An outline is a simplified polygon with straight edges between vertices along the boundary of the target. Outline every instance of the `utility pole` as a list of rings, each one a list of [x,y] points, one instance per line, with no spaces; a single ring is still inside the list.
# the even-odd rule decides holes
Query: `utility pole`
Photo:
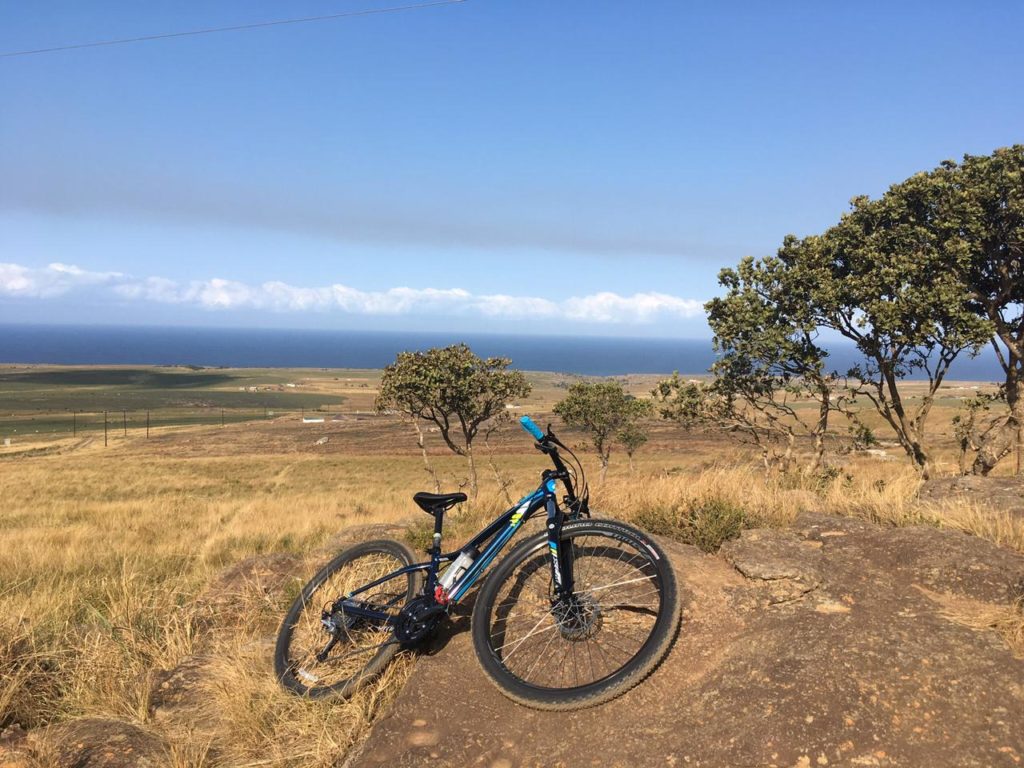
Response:
[[[77,409],[73,413],[73,436],[77,436]]]
[[[148,440],[150,433],[150,412],[151,411],[147,410],[146,415],[146,437]]]
[[[127,427],[126,410],[123,410],[123,433],[126,438],[127,435]]]

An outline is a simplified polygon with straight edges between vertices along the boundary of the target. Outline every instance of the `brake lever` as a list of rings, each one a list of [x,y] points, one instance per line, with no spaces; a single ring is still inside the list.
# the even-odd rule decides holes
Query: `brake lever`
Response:
[[[551,428],[550,422],[548,425],[546,439],[553,443],[555,445],[562,448],[567,448],[557,437],[553,432]]]

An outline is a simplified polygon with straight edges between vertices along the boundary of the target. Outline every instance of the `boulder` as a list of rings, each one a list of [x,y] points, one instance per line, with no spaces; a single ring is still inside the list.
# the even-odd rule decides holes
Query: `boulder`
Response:
[[[822,558],[820,544],[802,539],[795,533],[788,531],[762,530],[744,530],[738,539],[726,542],[719,553],[745,577],[764,587],[764,596],[768,603],[773,604],[798,599],[818,586],[821,580]]]
[[[392,539],[408,544],[406,537],[409,525],[380,523],[378,524],[364,524],[345,527],[329,538],[325,544],[316,550],[317,555],[323,557],[325,561],[344,550],[362,542],[380,539]]]
[[[209,698],[209,694],[203,687],[209,676],[208,669],[213,659],[208,655],[193,655],[184,658],[174,669],[159,671],[154,675],[150,691],[149,710],[150,717],[157,722],[172,722],[195,719],[195,715],[200,712]]]
[[[29,768],[32,755],[28,741],[28,733],[16,723],[0,731],[0,768]]]
[[[295,589],[296,580],[304,581],[304,561],[298,556],[285,553],[272,553],[247,558],[226,569],[215,579],[197,600],[201,614],[213,614],[221,617],[237,606],[239,602],[255,598],[276,601]]]

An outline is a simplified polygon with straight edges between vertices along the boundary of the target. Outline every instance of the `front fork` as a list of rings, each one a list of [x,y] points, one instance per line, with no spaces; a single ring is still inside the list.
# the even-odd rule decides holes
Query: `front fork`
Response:
[[[549,495],[546,502],[547,520],[547,537],[555,595],[555,600],[565,600],[574,593],[573,562],[573,548],[571,542],[561,540],[561,535],[564,515],[558,507],[554,497]]]

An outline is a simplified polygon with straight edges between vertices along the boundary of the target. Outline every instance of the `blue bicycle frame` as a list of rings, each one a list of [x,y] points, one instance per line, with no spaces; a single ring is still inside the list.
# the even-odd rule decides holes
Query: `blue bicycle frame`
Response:
[[[557,501],[556,492],[558,481],[563,482],[567,490],[566,500],[572,504],[576,499],[570,475],[558,454],[556,445],[560,445],[550,432],[546,435],[525,415],[520,422],[537,440],[538,447],[553,458],[556,469],[543,472],[541,484],[536,491],[525,496],[491,523],[460,549],[443,555],[439,543],[443,519],[438,515],[435,527],[435,545],[430,549],[431,561],[410,565],[392,572],[345,595],[331,607],[331,613],[340,609],[348,616],[395,624],[400,614],[377,610],[356,598],[362,594],[392,579],[411,573],[426,572],[423,596],[445,607],[455,604],[464,596],[519,529],[541,509],[546,510],[546,526],[552,577],[556,596],[553,602],[572,595],[574,587],[572,550],[561,543],[561,531],[565,516]],[[480,554],[452,586],[443,602],[436,601],[437,574],[441,565],[452,561],[469,548],[480,550]]]

